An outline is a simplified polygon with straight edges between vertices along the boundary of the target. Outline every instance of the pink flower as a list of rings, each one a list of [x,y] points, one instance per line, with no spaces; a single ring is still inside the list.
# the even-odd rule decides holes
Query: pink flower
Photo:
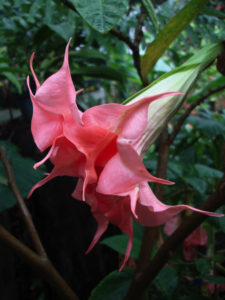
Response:
[[[197,257],[197,248],[200,246],[207,246],[208,244],[208,236],[207,231],[203,229],[202,225],[195,230],[184,240],[183,249],[184,258],[188,261],[192,261],[196,259]],[[181,222],[181,219],[176,216],[167,221],[164,227],[164,231],[168,236],[172,234],[177,228]]]
[[[167,93],[146,97],[132,104],[124,105],[112,103],[93,107],[83,113],[79,111],[75,101],[77,93],[73,85],[68,64],[68,43],[65,53],[64,62],[60,70],[51,76],[40,86],[32,66],[33,54],[30,63],[31,70],[36,84],[36,94],[32,93],[29,83],[29,77],[27,81],[33,106],[32,132],[37,145],[41,151],[51,146],[48,154],[42,161],[35,165],[36,168],[48,159],[52,161],[54,168],[48,176],[34,186],[29,195],[37,188],[56,176],[68,175],[80,178],[73,195],[77,199],[84,201],[89,205],[98,224],[98,229],[88,251],[95,245],[110,222],[117,226],[129,236],[127,250],[122,268],[129,257],[132,246],[132,221],[133,217],[142,224],[148,226],[155,226],[163,224],[170,218],[186,208],[208,215],[216,215],[215,213],[202,211],[186,205],[167,206],[158,200],[149,187],[148,182],[155,182],[165,184],[173,184],[172,182],[152,176],[145,168],[141,158],[146,145],[143,141],[143,134],[148,137],[146,130],[148,119],[148,110],[151,102],[179,93]]]

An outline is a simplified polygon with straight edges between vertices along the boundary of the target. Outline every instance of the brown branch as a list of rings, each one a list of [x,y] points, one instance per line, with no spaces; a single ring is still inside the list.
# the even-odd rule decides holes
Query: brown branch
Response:
[[[31,250],[26,246],[9,233],[5,228],[0,225],[0,240],[4,245],[10,249],[26,263],[32,266],[40,275],[44,279],[50,284],[55,292],[59,295],[61,300],[78,300],[78,298],[71,289],[57,272],[54,267],[49,260],[45,257],[41,257]]]
[[[75,8],[72,3],[66,0],[60,0],[62,3],[70,9],[77,13],[78,13],[76,9]]]
[[[144,271],[136,274],[132,284],[125,299],[126,300],[133,300],[140,299],[144,292],[152,281],[157,275],[171,256],[171,255],[178,245],[208,217],[198,213],[194,213],[185,219],[180,226],[165,242],[161,247],[157,253],[153,260],[150,261]],[[201,207],[202,210],[210,211],[214,211],[220,207],[225,204],[225,175],[224,175],[214,194],[208,198],[208,199]]]
[[[140,253],[138,261],[137,270],[136,272],[139,273],[145,269],[149,262],[153,248],[155,240],[157,237],[157,227],[145,227]],[[170,146],[168,138],[168,132],[166,128],[161,135],[160,137],[159,144],[159,154],[157,168],[156,176],[161,178],[165,178],[166,176],[166,172],[168,163],[169,153],[169,146]],[[164,187],[164,185],[160,184],[156,184],[155,187],[155,193],[156,197],[162,201],[163,201]]]
[[[31,250],[26,246],[14,237],[6,230],[0,225],[0,241],[9,248],[17,255],[23,259],[26,263],[30,265],[53,287],[55,292],[59,295],[61,299],[70,300],[78,300],[78,298],[72,290],[58,273],[48,258],[37,232],[32,220],[31,216],[26,206],[18,188],[16,184],[15,179],[12,168],[7,158],[5,148],[1,146],[0,149],[0,156],[8,177],[8,183],[16,199],[24,220],[26,224],[32,240],[36,249],[38,254]]]
[[[222,90],[225,88],[225,84],[221,86],[210,90],[205,94],[189,106],[185,112],[179,119],[175,125],[174,128],[173,132],[170,136],[169,138],[170,144],[172,144],[177,135],[181,129],[181,128],[185,121],[193,110],[210,96],[213,94]]]
[[[142,28],[144,24],[144,21],[146,16],[143,6],[141,6],[141,12],[138,17],[138,23],[136,28],[135,31],[134,43],[138,48],[139,46],[139,45],[143,37],[143,33]]]
[[[0,146],[0,159],[1,159],[5,169],[8,179],[8,184],[12,191],[16,199],[23,218],[29,232],[34,245],[37,251],[41,257],[47,257],[47,255],[41,242],[35,227],[32,220],[31,216],[26,206],[18,188],[16,184],[16,183],[12,168],[7,158],[6,152],[4,147]]]

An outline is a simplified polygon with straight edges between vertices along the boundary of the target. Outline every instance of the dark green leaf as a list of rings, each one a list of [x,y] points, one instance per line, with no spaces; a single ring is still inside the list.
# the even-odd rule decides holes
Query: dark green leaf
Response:
[[[44,168],[43,167],[35,171],[33,170],[33,166],[35,162],[31,159],[22,157],[19,153],[17,147],[11,143],[4,141],[0,141],[0,146],[4,146],[6,150],[8,159],[11,162],[16,181],[18,187],[23,197],[25,198],[32,187],[36,183],[43,177],[43,172]],[[15,205],[16,202],[14,196],[11,191],[9,187],[4,184],[0,184],[0,212]],[[0,174],[5,174],[2,176],[6,176],[4,168],[0,161]]]
[[[128,9],[128,0],[91,0],[93,1],[85,0],[69,0],[74,6],[75,8],[87,23],[96,30],[102,33],[106,32],[113,28],[122,16]]]
[[[208,119],[200,117],[194,116],[189,116],[188,121],[189,123],[193,124],[195,128],[201,130],[204,135],[210,137],[220,135],[224,136],[225,134],[225,125],[221,122],[217,120],[212,118]]]
[[[203,177],[208,178],[211,180],[213,178],[221,178],[223,174],[223,172],[219,170],[213,168],[200,164],[195,164],[195,167],[199,175],[199,177]]]
[[[203,258],[200,258],[195,260],[195,265],[200,274],[204,275],[209,274],[211,269],[212,269],[212,267],[210,263],[210,262]]]
[[[141,61],[141,65],[142,73],[143,77],[146,78],[149,72],[164,52],[169,46],[180,34],[183,30],[201,10],[207,2],[207,0],[193,0],[188,2],[186,6],[181,10],[172,18],[170,20],[165,26],[159,33],[154,41],[150,44],[145,53]]]
[[[215,16],[221,18],[225,18],[225,13],[224,13],[221,11],[215,9],[209,8],[204,8],[202,12],[203,13],[210,16]]]
[[[102,299],[107,300],[123,300],[125,296],[131,282],[132,278],[134,274],[134,270],[132,269],[125,268],[122,272],[114,271],[106,276],[97,286],[92,292],[88,300],[98,300]]]
[[[206,190],[207,186],[207,183],[203,180],[197,177],[189,177],[185,176],[183,179],[185,182],[186,183],[191,186],[197,191],[201,194],[204,194]]]
[[[165,266],[160,272],[155,279],[154,282],[153,282],[158,291],[162,294],[163,297],[166,297],[163,299],[171,299],[178,284],[178,277],[176,271],[173,267],[169,266]]]
[[[89,58],[95,59],[99,59],[105,61],[107,58],[107,56],[95,49],[84,48],[78,51],[70,51],[70,57],[75,57],[85,59],[91,59]]]
[[[20,83],[16,77],[15,77],[13,73],[9,72],[2,72],[3,75],[10,81],[14,84],[17,89],[19,93],[22,93],[22,88]]]
[[[208,276],[204,276],[204,279],[208,280],[210,282],[218,284],[225,284],[225,278],[221,276],[217,276],[209,275]]]
[[[63,23],[55,25],[51,24],[47,24],[48,27],[53,31],[63,38],[67,43],[69,39],[69,38],[74,36],[75,27],[75,23],[67,22],[63,22]]]
[[[105,245],[111,248],[119,253],[124,254],[126,253],[126,249],[128,241],[128,236],[126,235],[117,235],[104,239],[105,240],[101,241],[101,244]],[[130,256],[137,259],[138,258],[141,246],[141,240],[134,237],[133,240],[133,244],[131,254]]]

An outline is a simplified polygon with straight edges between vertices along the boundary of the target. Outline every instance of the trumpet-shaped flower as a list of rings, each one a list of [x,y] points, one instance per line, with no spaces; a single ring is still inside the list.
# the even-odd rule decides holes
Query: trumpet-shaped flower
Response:
[[[114,103],[101,105],[93,107],[84,112],[80,112],[76,104],[76,97],[78,93],[73,86],[68,63],[68,43],[65,53],[64,61],[60,70],[48,78],[41,86],[32,68],[33,54],[30,61],[30,65],[36,86],[36,93],[32,93],[28,79],[28,86],[33,106],[32,132],[35,141],[40,150],[50,149],[46,157],[34,166],[37,167],[49,158],[54,166],[50,174],[34,186],[29,195],[37,188],[56,176],[66,175],[80,178],[73,195],[76,199],[84,201],[89,205],[98,225],[97,231],[88,251],[90,251],[106,229],[110,221],[129,236],[128,244],[123,266],[129,257],[132,246],[132,217],[142,224],[148,226],[155,226],[163,224],[170,218],[185,209],[189,209],[210,215],[215,215],[215,213],[202,211],[186,205],[167,206],[158,200],[149,187],[148,182],[154,182],[164,184],[174,184],[164,179],[156,178],[147,171],[142,161],[143,150],[147,147],[140,142],[147,128],[150,103],[163,101],[160,99],[181,94],[172,92],[148,96],[127,105],[123,105]]]

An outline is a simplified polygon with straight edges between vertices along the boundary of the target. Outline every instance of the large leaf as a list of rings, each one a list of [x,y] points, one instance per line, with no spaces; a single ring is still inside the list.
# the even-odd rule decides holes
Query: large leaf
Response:
[[[169,266],[165,266],[160,272],[154,280],[154,282],[153,282],[158,291],[162,294],[163,298],[161,299],[171,299],[178,284],[178,277],[176,271],[173,267]]]
[[[186,176],[183,178],[185,182],[186,183],[191,186],[197,191],[201,194],[204,195],[205,192],[207,188],[207,183],[203,180],[197,177],[188,177]]]
[[[142,0],[142,2],[148,15],[148,16],[152,22],[152,23],[154,27],[155,32],[158,33],[159,29],[159,27],[157,17],[155,12],[154,7],[151,1],[152,0]]]
[[[156,37],[154,41],[150,44],[145,53],[141,61],[141,72],[144,79],[147,83],[147,76],[149,72],[158,60],[169,46],[179,35],[183,30],[193,19],[202,9],[209,0],[191,0],[182,10],[177,13],[159,33]]]
[[[206,275],[210,273],[212,267],[210,262],[203,258],[198,258],[200,259],[196,259],[194,262],[197,269],[201,275]]]
[[[206,165],[199,164],[195,164],[195,166],[194,166],[196,169],[198,173],[199,177],[203,177],[207,179],[212,180],[214,178],[222,178],[223,174],[223,172],[214,168],[206,166]]]
[[[114,271],[106,276],[97,286],[92,292],[88,300],[98,300],[102,299],[107,300],[123,300],[127,292],[133,276],[134,274],[134,270],[132,269],[125,268],[122,272]]]
[[[91,0],[93,1],[87,0],[69,0],[74,6],[75,8],[87,23],[96,30],[102,33],[106,32],[113,28],[122,16],[128,9],[128,0]]]
[[[101,240],[101,244],[105,245],[120,253],[125,255],[128,241],[128,236],[123,234],[119,235],[117,235],[107,238],[102,241]],[[133,221],[133,233],[134,231],[133,244],[131,254],[130,256],[137,259],[139,256],[141,245],[142,238],[144,233],[144,227],[140,224],[135,221]]]
[[[50,29],[60,36],[67,42],[68,42],[69,38],[73,36],[74,36],[75,28],[75,23],[69,22],[63,22],[60,24],[55,25],[53,24],[46,24]]]
[[[44,167],[40,168],[36,171],[33,170],[33,166],[35,162],[31,159],[22,157],[19,153],[18,149],[16,146],[9,142],[4,141],[0,141],[0,146],[4,146],[6,150],[8,159],[11,162],[16,181],[18,187],[21,193],[24,198],[26,197],[29,191],[35,183],[39,181],[43,176]],[[1,179],[0,186],[0,212],[13,206],[17,203],[12,192],[6,183],[5,179],[4,183]],[[6,179],[6,177],[5,170],[0,160],[0,172],[1,178]]]
[[[195,128],[199,130],[206,136],[210,137],[220,135],[224,136],[225,134],[225,124],[222,122],[216,119],[210,118],[204,118],[196,116],[192,116],[192,115],[188,117],[188,122],[194,125]]]
[[[102,243],[101,244],[105,245],[120,253],[125,255],[128,241],[128,236],[126,235],[114,235],[116,236],[109,237],[100,242]],[[141,245],[141,240],[136,238],[133,238],[133,244],[131,254],[130,256],[137,259],[139,256]]]
[[[9,72],[2,72],[3,75],[10,81],[14,84],[20,94],[22,93],[22,88],[20,83],[13,73]]]

